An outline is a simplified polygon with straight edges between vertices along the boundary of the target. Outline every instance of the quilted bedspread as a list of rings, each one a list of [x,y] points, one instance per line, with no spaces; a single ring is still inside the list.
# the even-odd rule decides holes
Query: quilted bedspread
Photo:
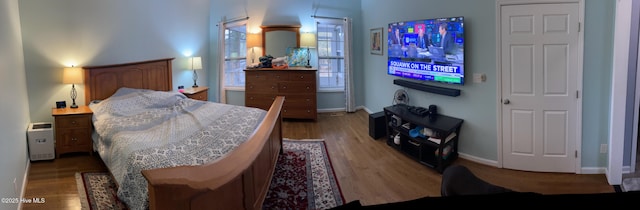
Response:
[[[214,161],[227,154],[245,141],[252,133],[265,116],[266,111],[259,109],[190,99],[179,93],[127,88],[121,88],[112,96],[104,100],[89,105],[93,112],[94,138],[94,147],[114,177],[119,186],[117,194],[120,199],[127,204],[130,209],[148,209],[148,191],[146,179],[141,174],[141,170],[190,165],[200,165]]]

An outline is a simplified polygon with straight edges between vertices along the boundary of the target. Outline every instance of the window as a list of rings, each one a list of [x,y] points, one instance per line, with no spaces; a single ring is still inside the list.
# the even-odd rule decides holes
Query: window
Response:
[[[329,21],[327,22],[318,22],[317,27],[318,47],[317,45],[318,55],[318,74],[319,90],[331,90],[344,91],[345,85],[344,72],[345,68],[344,55],[344,27],[342,21]]]
[[[225,55],[224,68],[224,82],[225,88],[232,87],[244,87],[245,83],[245,77],[244,70],[246,66],[246,25],[242,24],[244,25],[234,26],[225,29],[224,33],[225,39],[225,47],[224,51]]]

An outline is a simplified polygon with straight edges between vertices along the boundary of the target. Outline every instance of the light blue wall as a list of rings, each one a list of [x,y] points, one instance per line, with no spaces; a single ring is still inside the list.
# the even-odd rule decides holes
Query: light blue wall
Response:
[[[432,104],[437,105],[440,113],[459,118],[464,120],[460,135],[459,151],[474,156],[491,160],[497,160],[496,93],[495,6],[495,0],[477,0],[473,1],[465,0],[443,1],[401,0],[402,3],[380,0],[363,1],[363,30],[367,31],[371,28],[382,27],[386,30],[391,22],[415,20],[442,17],[465,16],[465,77],[470,78],[475,73],[486,74],[487,81],[483,83],[474,83],[468,78],[465,86],[428,83],[437,86],[460,89],[462,94],[457,97],[453,97],[423,92],[411,89],[407,90],[410,96],[411,104],[426,107]],[[383,56],[377,55],[365,54],[364,66],[365,106],[374,112],[381,111],[383,107],[391,105],[394,92],[402,87],[393,84],[393,80],[399,78],[387,75],[386,51]],[[386,33],[382,40],[387,40]],[[364,44],[369,40],[361,40]]]
[[[134,1],[122,0],[69,0],[61,1],[39,0],[21,0],[20,5],[20,16],[23,34],[25,63],[30,105],[31,119],[38,121],[52,121],[51,110],[56,101],[66,100],[70,104],[70,85],[62,83],[62,69],[70,65],[87,66],[113,64],[173,57],[173,89],[182,84],[188,87],[193,84],[192,72],[187,70],[186,54],[190,53],[205,58],[209,57],[208,52],[209,0],[191,0],[187,1],[165,0],[138,0]],[[203,59],[203,70],[199,75],[198,85],[207,86],[207,70],[210,65],[207,59]],[[77,104],[84,104],[84,85],[77,85],[78,95]]]
[[[599,153],[600,144],[608,144],[609,129],[612,67],[614,19],[615,15],[615,1],[599,1],[587,0],[585,7],[584,40],[583,87],[582,142],[582,163],[583,167],[600,167],[607,166],[607,155]]]
[[[220,21],[248,17],[247,26],[247,31],[251,33],[256,33],[260,32],[260,26],[265,25],[301,25],[300,32],[316,32],[315,23],[311,15],[315,14],[319,16],[334,17],[351,17],[353,21],[354,42],[353,46],[354,52],[354,63],[358,64],[362,62],[363,55],[358,51],[362,48],[361,38],[366,35],[362,34],[361,25],[361,21],[360,0],[336,0],[314,1],[284,0],[249,0],[245,1],[227,0],[212,0],[211,8],[210,27],[211,43],[210,47],[211,55],[210,60],[213,62],[218,62],[218,56],[217,52],[218,46],[218,27],[217,25]],[[318,99],[318,109],[345,108],[344,95],[330,93],[318,92]],[[363,70],[361,65],[354,65],[354,84],[356,91],[356,104],[363,104]],[[212,88],[208,95],[211,101],[219,101],[219,88],[218,86],[219,70],[216,65],[208,78]],[[226,94],[227,103],[239,105],[244,105],[244,91],[227,91]],[[315,51],[311,58],[316,58]]]
[[[393,22],[442,17],[465,16],[465,75],[468,79],[464,86],[430,83],[435,86],[461,89],[461,95],[457,97],[444,96],[408,89],[412,104],[426,107],[431,104],[437,105],[441,113],[466,120],[462,125],[459,152],[490,161],[497,161],[497,105],[496,42],[496,0],[451,0],[447,1],[425,0],[403,0],[397,1],[375,0],[362,1],[363,33],[367,33],[370,28],[383,27],[387,29],[389,23]],[[586,1],[584,30],[585,35],[584,62],[583,123],[582,132],[582,167],[606,167],[606,154],[599,154],[599,144],[607,143],[608,129],[610,87],[612,59],[612,38],[614,10],[615,1]],[[393,84],[393,80],[398,78],[386,74],[386,56],[372,55],[363,50],[364,60],[363,64],[364,72],[364,106],[374,112],[381,111],[383,107],[390,105],[393,93],[402,87]],[[474,73],[486,74],[488,80],[483,83],[473,83],[471,78]],[[367,39],[361,39],[362,44],[368,43]]]
[[[24,62],[22,41],[18,8],[18,0],[4,0],[0,4],[0,46],[0,89],[4,90],[0,92],[0,125],[0,173],[0,198],[20,198],[23,181],[25,177],[28,158],[27,153],[26,131],[30,122],[28,106],[27,89]],[[0,203],[0,209],[17,209],[18,204],[12,204]],[[17,193],[14,189],[14,180],[16,181],[17,187]]]

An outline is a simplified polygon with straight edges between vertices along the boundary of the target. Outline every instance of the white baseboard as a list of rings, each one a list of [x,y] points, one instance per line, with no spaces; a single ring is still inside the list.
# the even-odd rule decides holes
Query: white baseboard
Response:
[[[346,108],[330,108],[326,109],[318,109],[317,112],[320,113],[338,112],[342,112],[346,111]]]
[[[30,169],[30,165],[31,161],[27,157],[27,162],[23,178],[22,183],[21,191],[20,194],[20,198],[25,198],[26,189],[27,179],[28,181],[28,176]],[[21,210],[22,208],[23,203],[21,202],[19,202],[17,209],[17,210]]]
[[[485,165],[492,166],[499,168],[503,168],[501,167],[500,167],[497,161],[485,159],[470,155],[462,153],[459,153],[459,157],[463,159],[478,163]],[[605,174],[606,170],[606,168],[600,167],[582,167],[579,173],[582,174]]]
[[[458,153],[459,157],[463,159],[478,163],[485,165],[496,167],[501,168],[499,167],[498,167],[498,163],[497,161],[481,158],[463,153]]]
[[[327,108],[323,109],[317,109],[317,112],[320,113],[340,112],[345,112],[346,110],[346,108]],[[362,109],[363,109],[369,113],[373,113],[365,107],[363,106],[357,106],[355,109],[356,111]]]
[[[580,170],[580,174],[605,174],[606,172],[606,168],[604,167],[582,167]]]

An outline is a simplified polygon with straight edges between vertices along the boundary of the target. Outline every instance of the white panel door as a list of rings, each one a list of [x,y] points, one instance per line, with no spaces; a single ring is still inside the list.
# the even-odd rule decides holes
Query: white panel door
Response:
[[[501,6],[501,40],[502,134],[503,142],[502,153],[503,167],[518,170],[549,172],[576,172],[576,122],[578,97],[577,92],[578,51],[579,13],[578,4],[564,3],[556,4],[505,5]]]

